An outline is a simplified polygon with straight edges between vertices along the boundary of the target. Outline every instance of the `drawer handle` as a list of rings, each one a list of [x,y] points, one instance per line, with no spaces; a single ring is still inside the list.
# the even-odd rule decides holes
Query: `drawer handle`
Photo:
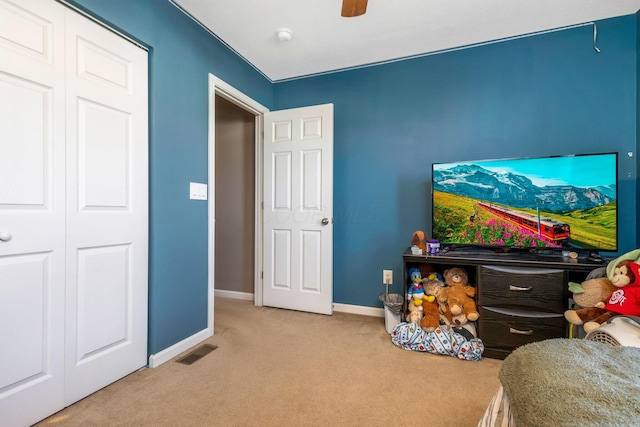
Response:
[[[512,334],[523,335],[533,335],[533,330],[526,330],[528,331],[518,330],[510,327],[508,331]]]
[[[532,287],[521,287],[513,285],[510,285],[509,288],[510,291],[528,291],[532,290]]]

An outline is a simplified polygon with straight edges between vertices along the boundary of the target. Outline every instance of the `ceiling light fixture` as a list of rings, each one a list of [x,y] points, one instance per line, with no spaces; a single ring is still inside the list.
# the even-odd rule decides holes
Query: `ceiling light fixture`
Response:
[[[278,29],[276,33],[279,41],[283,42],[288,41],[292,38],[292,30],[288,28],[284,27]]]

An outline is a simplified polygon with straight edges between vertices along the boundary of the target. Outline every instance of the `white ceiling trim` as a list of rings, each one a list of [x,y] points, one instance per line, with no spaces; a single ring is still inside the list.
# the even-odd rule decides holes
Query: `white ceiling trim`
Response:
[[[342,69],[332,70],[306,75],[281,79],[272,82],[283,82],[336,73],[358,69],[366,68],[419,58],[479,47],[499,43],[551,33],[563,31],[588,26],[594,26],[594,50],[600,54],[600,50],[596,48],[596,30],[597,26],[595,22],[584,23],[558,28],[509,37],[457,47],[449,48],[436,51],[398,58],[391,59],[362,65],[347,67]]]
[[[370,0],[366,14],[353,18],[340,17],[341,0],[168,0],[175,6],[201,26],[271,82],[280,82],[373,66],[465,49],[592,24],[606,19],[636,14],[640,8],[640,0]],[[291,28],[293,33],[291,41],[279,41],[276,32],[281,27]]]

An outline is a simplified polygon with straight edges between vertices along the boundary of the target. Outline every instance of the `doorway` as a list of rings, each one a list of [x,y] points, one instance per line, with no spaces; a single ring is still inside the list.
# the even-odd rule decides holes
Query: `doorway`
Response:
[[[262,173],[261,156],[262,116],[268,109],[225,82],[209,73],[209,185],[208,194],[209,204],[208,263],[209,267],[208,288],[208,320],[207,335],[214,335],[215,294],[249,299],[253,299],[255,305],[262,306],[261,278],[256,273],[262,271],[262,246],[260,236],[262,230],[260,205],[262,200],[260,178]],[[240,233],[244,237],[240,239],[233,234],[229,235],[224,229],[226,217],[233,215],[239,215],[241,209],[242,219],[234,218],[229,219],[235,228],[253,220],[253,227]],[[223,259],[228,251],[227,243],[236,245],[233,240],[243,240],[238,246],[234,246],[235,270],[227,268],[224,262],[218,261],[218,255]],[[218,125],[223,128],[220,134],[229,139],[229,143],[218,148]],[[235,159],[237,170],[225,172],[227,165],[217,165],[231,159]],[[221,188],[227,179],[231,187],[235,186],[235,191],[228,192],[226,187],[220,189],[222,196],[217,196],[218,184],[219,179]],[[225,206],[227,203],[236,202],[236,198],[242,198],[242,204],[233,207]],[[241,173],[242,186],[233,181],[236,175]],[[253,209],[248,209],[250,197],[253,197]],[[221,217],[219,223],[217,217],[219,204]],[[243,268],[242,278],[239,278],[239,268]],[[217,148],[222,151],[218,159]],[[222,169],[220,177],[216,169]],[[222,270],[218,276],[217,272],[218,267]],[[222,235],[221,239],[216,238],[218,234]],[[220,116],[216,111],[221,108]],[[217,280],[222,281],[218,287]],[[226,150],[231,152],[225,155]]]
[[[216,268],[228,268],[227,262],[218,262],[218,256],[226,253],[225,243],[234,237],[216,238],[225,225],[217,223],[218,203],[222,207],[235,195],[250,194],[249,185],[229,195],[217,197],[219,178],[215,168],[227,167],[222,156],[219,163],[217,152],[217,125],[224,126],[223,120],[218,123],[217,108],[227,108],[220,97],[239,109],[225,111],[247,125],[253,117],[253,147],[254,170],[253,181],[254,210],[253,247],[241,246],[241,250],[253,255],[253,299],[255,305],[262,306],[264,302],[264,280],[280,279],[282,275],[264,272],[264,257],[268,254],[272,266],[276,266],[288,279],[290,270],[286,265],[301,264],[303,268],[297,270],[294,285],[307,294],[314,294],[310,299],[295,299],[305,302],[285,307],[271,302],[271,306],[330,314],[332,310],[332,290],[333,158],[333,104],[297,108],[273,112],[210,73],[209,80],[209,223],[208,336],[214,335],[215,295],[219,287],[243,286],[248,283],[232,285],[225,284],[217,285],[217,281],[239,272],[216,272]],[[280,238],[277,247],[264,247],[263,232],[267,205],[264,192],[269,195],[269,200],[280,202],[283,195],[296,203],[273,209],[273,203],[269,204],[270,214],[283,209],[288,212],[302,212],[311,217],[311,223],[305,226],[304,233],[296,233],[296,240],[290,239],[299,248],[294,251],[298,258],[290,257],[293,253]],[[268,133],[270,142],[284,143],[284,138],[298,147],[298,156],[291,153],[275,156],[281,160],[285,157],[291,158],[290,164],[285,160],[274,163],[271,156],[269,173],[275,174],[268,190],[263,188],[263,179],[267,163],[263,164],[265,148],[263,135],[267,116],[269,118]],[[298,222],[298,217],[289,215],[277,235],[294,235],[287,228]],[[295,179],[297,188],[295,200],[291,194],[293,184],[286,180],[287,176]],[[294,126],[305,147],[291,138]],[[240,256],[238,265],[245,265],[250,258]],[[250,146],[250,134],[245,127],[246,146]],[[322,305],[321,309],[303,304],[313,302]],[[251,170],[247,165],[248,155],[242,167]],[[279,173],[270,167],[276,164]],[[249,299],[251,294],[243,294]]]
[[[235,298],[253,300],[255,255],[254,250],[255,224],[255,130],[255,115],[216,94],[215,99],[215,196],[215,244],[216,252],[214,268],[215,291],[217,295]]]

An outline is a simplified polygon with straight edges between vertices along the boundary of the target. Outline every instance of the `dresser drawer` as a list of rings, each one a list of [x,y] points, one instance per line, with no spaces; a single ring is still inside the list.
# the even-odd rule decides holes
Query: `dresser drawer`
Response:
[[[564,270],[529,268],[516,268],[492,266],[480,266],[478,270],[478,304],[482,306],[503,307],[520,307],[548,312],[563,313],[566,305],[566,282]]]
[[[567,325],[563,314],[551,313],[521,312],[498,312],[483,307],[479,309],[480,317],[478,323],[478,334],[485,346],[498,349],[511,350],[522,345],[547,339],[565,337]]]

